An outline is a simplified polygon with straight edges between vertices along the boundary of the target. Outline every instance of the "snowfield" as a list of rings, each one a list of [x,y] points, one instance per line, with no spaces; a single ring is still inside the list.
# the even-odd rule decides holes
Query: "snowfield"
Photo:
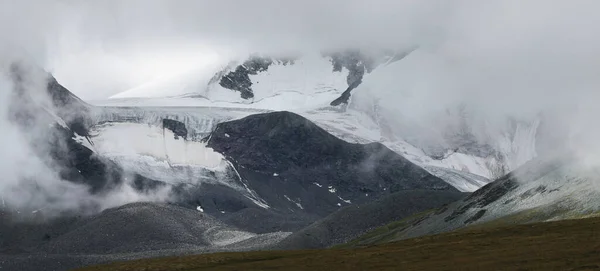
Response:
[[[126,157],[136,160],[144,160],[144,156],[154,158],[158,163],[162,162],[166,163],[170,166],[196,166],[212,170],[218,170],[226,167],[225,158],[220,154],[207,147],[205,143],[200,142],[188,141],[180,137],[176,138],[175,134],[170,130],[161,127],[135,123],[106,123],[104,124],[95,126],[91,133],[91,137],[97,153],[107,157]]]

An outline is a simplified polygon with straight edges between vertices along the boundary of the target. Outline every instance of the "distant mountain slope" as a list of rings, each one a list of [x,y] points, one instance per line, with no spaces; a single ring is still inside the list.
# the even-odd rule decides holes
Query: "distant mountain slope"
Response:
[[[9,270],[45,270],[49,271],[64,270],[92,264],[148,257],[170,256],[223,251],[241,251],[261,249],[273,244],[290,234],[283,232],[260,234],[249,233],[227,225],[213,217],[200,211],[167,204],[153,203],[134,203],[107,210],[90,217],[70,216],[34,222],[28,221],[11,220],[11,215],[0,213],[0,267]]]
[[[412,215],[448,204],[467,196],[469,194],[452,191],[408,190],[394,193],[373,202],[360,205],[352,205],[339,210],[301,230],[292,234],[277,244],[276,247],[280,249],[305,249],[324,248],[339,244],[343,244],[351,240],[368,231],[396,220],[402,219]]]
[[[135,203],[112,209],[107,210],[98,215],[80,221],[75,229],[53,238],[40,249],[49,253],[56,254],[84,253],[89,254],[107,254],[136,252],[171,249],[189,250],[224,246],[229,245],[256,237],[256,234],[242,231],[226,225],[214,218],[199,211],[170,205],[160,204]]]

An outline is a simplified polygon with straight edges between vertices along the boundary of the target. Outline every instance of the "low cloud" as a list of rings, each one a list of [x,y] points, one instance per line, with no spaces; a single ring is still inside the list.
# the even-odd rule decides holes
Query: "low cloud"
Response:
[[[57,115],[53,104],[46,91],[48,74],[35,65],[27,61],[27,57],[16,57],[18,52],[13,52],[0,63],[0,134],[0,174],[3,178],[0,182],[0,208],[21,213],[22,218],[41,216],[50,217],[64,213],[91,214],[109,208],[137,201],[166,201],[171,197],[170,188],[165,186],[151,191],[139,192],[126,180],[134,180],[124,175],[123,180],[117,180],[118,185],[109,190],[98,193],[91,193],[88,185],[71,182],[62,178],[58,172],[62,166],[57,164],[55,155],[72,155],[62,142],[67,139],[55,129],[50,127],[64,123]],[[53,137],[59,138],[58,143],[51,141]],[[19,63],[19,69],[15,69],[15,63]]]

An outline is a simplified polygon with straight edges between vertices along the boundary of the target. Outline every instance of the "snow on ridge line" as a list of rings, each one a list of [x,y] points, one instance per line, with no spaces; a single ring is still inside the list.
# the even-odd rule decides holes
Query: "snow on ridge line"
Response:
[[[335,97],[327,102],[329,103],[348,88],[347,79],[349,71],[345,69],[341,71],[334,71],[330,59],[317,54],[309,54],[295,60],[293,64],[286,64],[275,62],[265,71],[249,75],[254,98],[249,100],[241,98],[240,92],[222,87],[219,83],[220,80],[212,80],[206,69],[187,71],[176,76],[148,82],[110,97],[108,101],[102,101],[98,103],[110,104],[110,100],[145,98],[156,98],[175,97],[188,94],[195,94],[197,100],[203,100],[208,103],[217,103],[221,101],[228,103],[253,104],[270,97],[274,97],[284,92],[297,92],[303,95],[312,96],[324,93],[330,93],[327,98]],[[198,101],[181,100],[178,102],[192,105]],[[295,106],[292,100],[287,106]],[[215,66],[213,76],[219,68]]]

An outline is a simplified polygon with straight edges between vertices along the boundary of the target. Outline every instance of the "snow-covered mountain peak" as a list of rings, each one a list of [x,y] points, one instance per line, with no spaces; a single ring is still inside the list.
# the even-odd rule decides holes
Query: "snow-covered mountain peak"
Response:
[[[379,65],[400,59],[407,52],[403,51],[399,53],[388,50],[381,50],[376,52],[356,50],[344,50],[313,53],[291,54],[287,56],[278,55],[274,56],[254,54],[241,61],[231,61],[225,64],[212,66],[186,72],[176,76],[156,80],[113,96],[110,99],[135,98],[148,98],[171,97],[204,99],[211,103],[253,104],[257,107],[265,109],[284,110],[295,105],[312,107],[333,102],[337,99],[336,104],[347,103],[349,91],[361,83],[364,75],[372,71]],[[276,106],[285,102],[286,106]]]
[[[540,137],[538,131],[540,119],[535,117],[517,120],[509,117],[498,118],[493,121],[479,112],[477,106],[460,101],[460,97],[438,96],[440,84],[432,82],[422,76],[443,74],[431,69],[434,60],[416,47],[400,51],[381,51],[377,52],[350,50],[297,55],[290,57],[254,55],[244,61],[228,63],[208,78],[200,80],[191,73],[178,79],[173,83],[158,85],[152,93],[162,93],[163,97],[143,98],[112,99],[95,104],[107,106],[135,106],[148,108],[150,115],[143,113],[145,119],[158,112],[154,109],[171,107],[208,108],[213,111],[232,110],[247,115],[261,111],[290,111],[304,116],[329,132],[349,142],[356,143],[380,142],[400,154],[464,191],[472,191],[514,169],[537,155],[536,145]],[[194,130],[197,121],[176,113],[170,115],[185,123],[188,128]],[[174,91],[172,86],[185,86],[185,91]],[[161,109],[159,115],[164,116],[164,112],[175,109]],[[193,89],[189,94],[175,96]],[[452,78],[441,78],[448,82]]]

